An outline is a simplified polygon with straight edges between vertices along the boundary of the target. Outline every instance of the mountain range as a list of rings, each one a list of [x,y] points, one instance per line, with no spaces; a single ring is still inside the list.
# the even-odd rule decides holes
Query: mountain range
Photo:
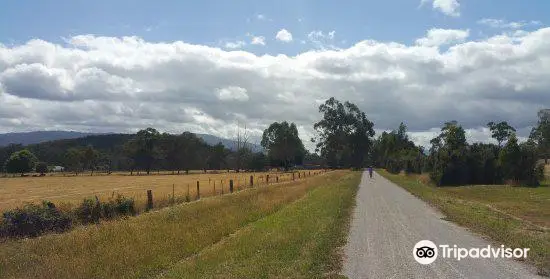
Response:
[[[91,133],[68,131],[33,131],[31,132],[9,133],[0,134],[0,147],[9,145],[10,144],[18,144],[27,145],[59,140],[81,138],[94,135],[105,135],[105,133]],[[218,144],[220,141],[227,149],[235,150],[237,146],[237,142],[233,140],[223,138],[207,134],[196,134],[198,137],[203,139],[207,144],[212,145]],[[261,146],[254,144],[249,144],[253,152],[259,152],[263,150]]]

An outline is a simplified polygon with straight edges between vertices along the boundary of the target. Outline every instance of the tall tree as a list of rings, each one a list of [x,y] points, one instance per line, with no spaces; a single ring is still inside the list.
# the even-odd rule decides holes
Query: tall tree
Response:
[[[446,185],[461,185],[466,184],[470,181],[467,164],[468,145],[466,140],[465,131],[456,121],[451,121],[445,123],[441,130],[441,134],[430,142],[432,142],[432,153],[431,157],[433,169],[430,175],[432,180],[439,186]]]
[[[515,134],[516,130],[505,121],[503,121],[498,123],[490,122],[487,125],[489,128],[492,134],[492,138],[494,138],[498,143],[498,147],[502,147],[503,142],[504,142],[510,138],[511,136]]]
[[[148,129],[141,130],[137,133],[135,138],[131,140],[127,144],[126,149],[133,161],[135,165],[141,168],[145,169],[146,173],[149,175],[155,161],[162,157],[162,153],[159,147],[159,141],[161,137],[160,133],[156,129],[152,128],[146,128]]]
[[[83,150],[82,154],[82,158],[84,167],[85,168],[91,171],[91,175],[92,177],[94,171],[97,167],[98,162],[99,158],[99,153],[95,150],[93,146],[89,145]]]
[[[372,144],[371,138],[374,136],[373,123],[368,120],[365,113],[361,111],[355,104],[348,102],[342,103],[332,97],[319,107],[319,112],[323,114],[323,119],[314,124],[314,129],[318,133],[317,144],[317,149],[326,160],[330,167],[334,167],[347,166],[355,168],[364,167],[365,159],[371,148]]]
[[[521,150],[516,136],[512,135],[506,144],[502,149],[499,154],[499,164],[502,170],[503,175],[504,179],[511,179],[519,181],[521,172],[520,168],[521,162]]]
[[[303,143],[299,137],[297,128],[295,124],[284,121],[280,123],[276,122],[272,123],[263,133],[261,144],[267,151],[269,159],[274,162],[288,170],[290,166],[302,162],[305,154],[305,149]]]
[[[538,121],[537,126],[535,126],[531,132],[530,139],[534,141],[537,145],[538,151],[541,156],[545,159],[545,164],[550,156],[550,109],[543,109],[538,112],[538,116],[539,120]]]
[[[67,170],[72,171],[77,175],[83,168],[83,160],[84,162],[83,156],[83,152],[80,150],[76,148],[70,148],[66,151],[65,156],[65,163]]]
[[[38,160],[34,154],[26,149],[24,149],[13,153],[5,163],[6,172],[11,173],[19,173],[22,175],[27,172],[33,171],[36,164],[37,164]]]
[[[220,170],[223,166],[227,165],[227,157],[230,152],[226,149],[224,145],[220,142],[210,148],[210,152],[207,163],[209,168],[211,169]]]

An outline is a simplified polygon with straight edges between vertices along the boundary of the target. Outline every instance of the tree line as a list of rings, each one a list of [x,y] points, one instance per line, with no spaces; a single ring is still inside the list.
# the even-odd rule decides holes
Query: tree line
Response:
[[[429,150],[417,145],[408,137],[406,125],[402,123],[396,130],[383,133],[375,138],[374,125],[355,104],[331,98],[319,106],[320,120],[312,125],[316,134],[311,140],[315,145],[315,153],[306,150],[294,122],[273,122],[263,133],[261,143],[263,152],[252,152],[247,135],[239,130],[235,149],[229,149],[220,143],[213,146],[207,144],[193,133],[187,132],[177,135],[162,133],[153,128],[148,128],[131,135],[113,135],[91,136],[79,139],[57,141],[27,146],[11,145],[0,149],[0,160],[5,162],[5,171],[11,173],[25,173],[34,169],[41,174],[50,165],[60,165],[77,174],[83,171],[123,171],[148,173],[163,170],[175,173],[212,169],[217,170],[225,169],[257,171],[273,166],[288,170],[297,165],[307,164],[333,168],[350,168],[359,169],[369,165],[384,168],[391,172],[428,173],[436,185],[490,184],[515,183],[538,185],[543,169],[537,160],[550,157],[550,110],[541,110],[538,114],[539,119],[526,142],[519,143],[516,134],[516,130],[506,122],[489,122],[487,125],[497,143],[467,143],[465,131],[457,121],[446,122],[438,135],[431,140]]]
[[[497,144],[485,143],[467,143],[465,130],[455,121],[446,122],[442,128],[440,134],[430,141],[431,146],[429,150],[415,146],[406,133],[406,126],[402,123],[396,131],[382,133],[380,137],[375,141],[372,157],[375,165],[384,168],[393,173],[404,171],[408,173],[429,173],[432,181],[439,186],[453,185],[500,184],[517,184],[537,186],[544,177],[544,165],[550,154],[550,109],[539,111],[537,124],[533,129],[527,141],[519,144],[515,129],[506,122],[489,122],[487,126]]]

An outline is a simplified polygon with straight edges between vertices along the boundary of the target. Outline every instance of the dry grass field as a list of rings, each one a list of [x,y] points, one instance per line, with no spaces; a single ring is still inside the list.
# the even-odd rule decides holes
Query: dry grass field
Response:
[[[254,186],[266,185],[266,179],[269,174],[269,183],[292,181],[292,173],[272,172],[240,173],[231,172],[209,173],[192,172],[188,174],[173,175],[169,173],[146,175],[135,175],[131,176],[127,173],[114,173],[110,175],[96,175],[92,176],[84,174],[76,176],[67,176],[57,175],[41,177],[14,177],[0,178],[0,211],[20,206],[28,202],[40,202],[44,200],[48,200],[67,208],[75,207],[85,198],[90,198],[96,196],[101,200],[106,200],[118,194],[134,198],[138,210],[145,207],[147,196],[146,190],[152,190],[155,207],[161,207],[172,201],[173,191],[176,201],[184,201],[189,194],[189,200],[195,200],[197,196],[197,190],[196,186],[198,180],[200,187],[200,196],[205,197],[229,192],[229,181],[233,179],[235,191],[249,187],[250,176],[254,176]],[[321,172],[320,170],[307,170],[294,173],[296,179],[313,176]]]

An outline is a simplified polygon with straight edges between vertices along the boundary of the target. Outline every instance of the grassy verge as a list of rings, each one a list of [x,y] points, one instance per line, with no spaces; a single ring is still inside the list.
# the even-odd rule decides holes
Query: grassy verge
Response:
[[[355,194],[360,180],[360,172],[348,174],[336,183],[319,187],[309,193],[305,198],[298,201],[269,216],[249,225],[234,236],[219,244],[208,248],[199,255],[187,259],[176,265],[165,274],[164,278],[307,278],[336,277],[341,265],[338,248],[345,244],[347,229]]]
[[[473,186],[451,187],[435,187],[426,183],[418,176],[393,175],[383,170],[378,170],[380,174],[420,198],[438,208],[446,215],[449,220],[469,228],[478,233],[487,236],[497,243],[501,243],[511,247],[531,247],[527,261],[536,266],[542,275],[550,275],[550,231],[548,226],[550,222],[550,187],[546,186],[537,188],[501,186]]]
[[[64,234],[54,234],[32,239],[12,240],[0,244],[0,278],[139,278],[155,276],[181,260],[195,254],[249,224],[276,212],[288,204],[304,196],[309,190],[321,186],[334,184],[349,173],[338,171],[321,176],[288,184],[257,188],[235,194],[205,199],[195,203],[181,205],[127,219],[102,223],[101,225],[81,227]]]

